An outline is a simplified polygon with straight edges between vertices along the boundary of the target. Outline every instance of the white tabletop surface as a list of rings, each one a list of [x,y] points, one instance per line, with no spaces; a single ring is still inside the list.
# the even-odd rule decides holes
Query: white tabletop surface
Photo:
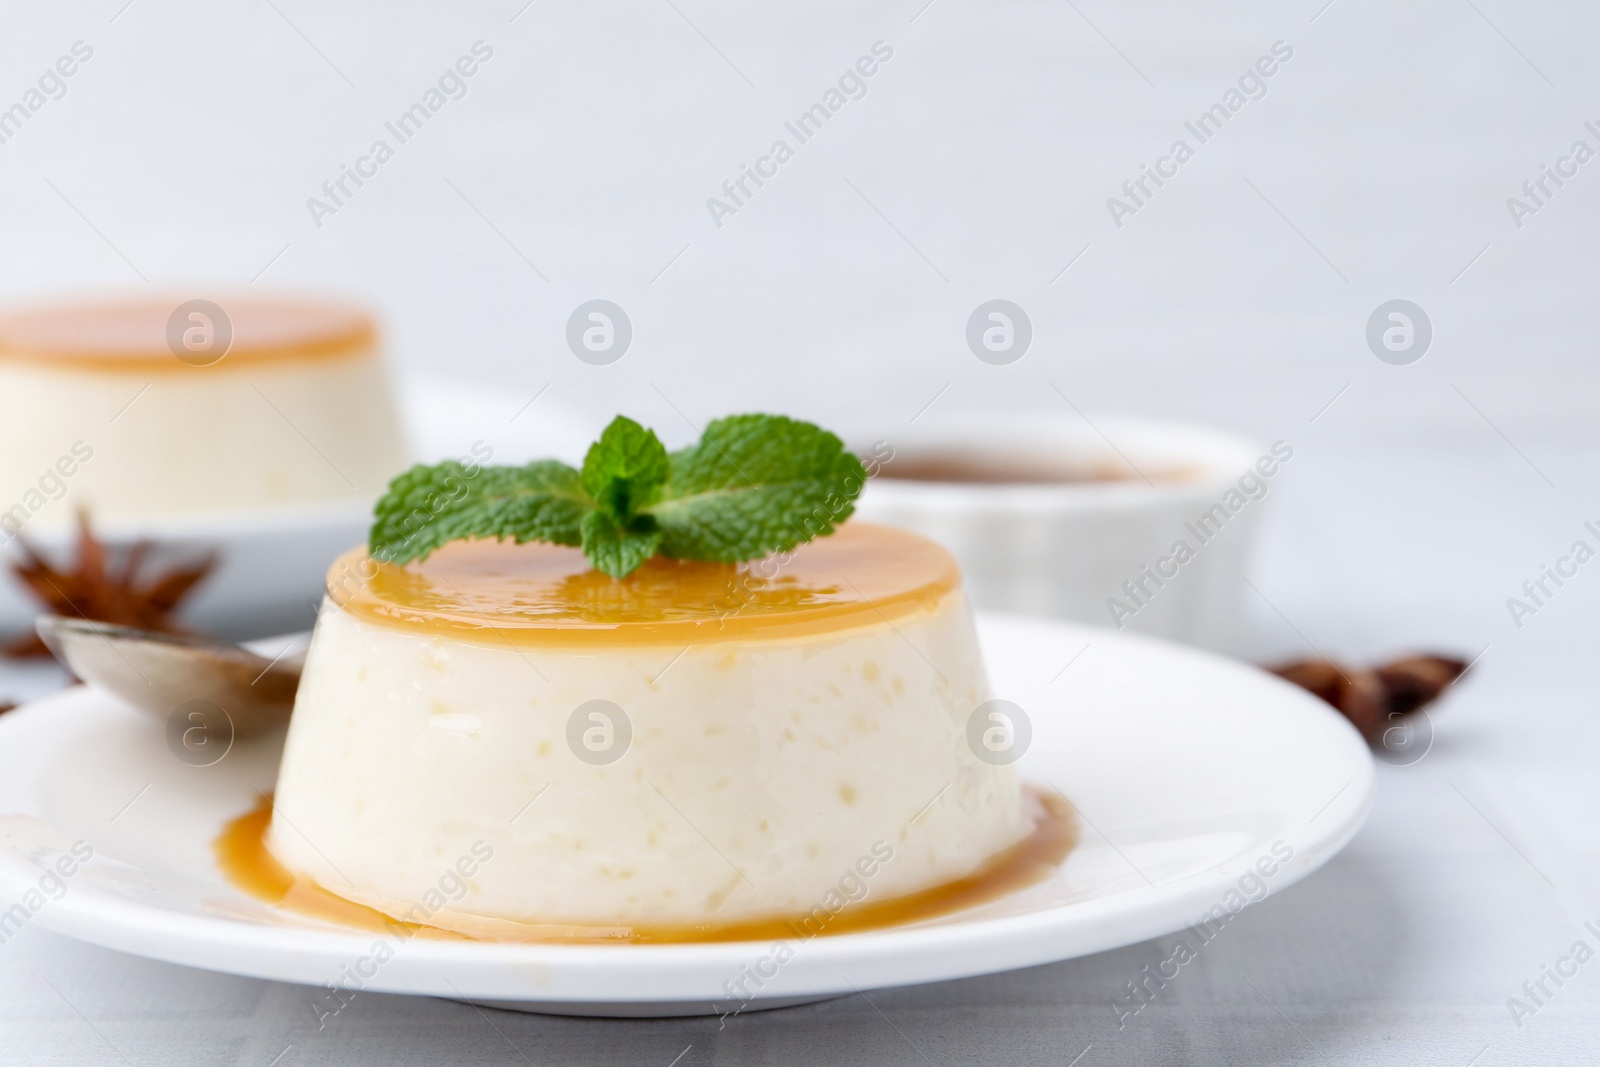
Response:
[[[319,1031],[310,990],[138,960],[30,928],[0,948],[0,1062],[23,1064],[709,1064],[1544,1064],[1600,1061],[1600,962],[1590,961],[1520,1020],[1507,1005],[1600,922],[1600,731],[1594,670],[1600,563],[1591,563],[1518,628],[1505,603],[1600,519],[1600,362],[1594,358],[1600,163],[1589,163],[1518,227],[1505,202],[1599,123],[1594,5],[1486,0],[1108,3],[1025,0],[740,5],[731,0],[350,5],[96,1],[13,6],[0,20],[0,109],[80,38],[95,57],[0,150],[0,298],[211,281],[350,291],[379,306],[399,365],[502,382],[508,410],[530,399],[597,420],[622,409],[680,439],[688,423],[735,410],[774,409],[826,421],[1021,407],[1186,417],[1294,443],[1297,459],[1273,484],[1255,566],[1253,659],[1323,653],[1361,663],[1420,648],[1483,656],[1434,711],[1435,745],[1415,766],[1381,766],[1371,822],[1326,870],[1248,910],[1121,1030],[1112,1003],[1172,939],[1036,969],[740,1017],[628,1023],[529,1016],[367,993]],[[472,84],[338,214],[315,227],[304,202],[480,38],[496,50]],[[896,56],[738,215],[714,227],[704,202],[880,39]],[[1119,229],[1105,203],[1280,39],[1296,49],[1268,86]],[[969,310],[995,296],[1023,303],[1035,322],[1034,350],[1009,368],[978,363],[962,341]],[[614,367],[590,367],[567,353],[561,331],[576,304],[602,295],[629,309],[635,348]],[[1421,303],[1436,328],[1432,351],[1411,367],[1379,363],[1362,339],[1368,315],[1395,296]],[[0,699],[58,685],[49,672],[0,666]]]
[[[1585,532],[1571,493],[1595,484],[1597,450],[1522,443],[1567,489],[1551,489],[1492,431],[1380,440],[1324,417],[1278,490],[1253,581],[1266,599],[1256,610],[1256,658],[1328,652],[1359,661],[1420,647],[1483,654],[1474,672],[1433,709],[1434,747],[1414,766],[1380,765],[1376,806],[1364,831],[1318,875],[1245,911],[1143,1011],[1119,1025],[1114,1003],[1143,967],[1172,954],[1172,937],[1034,970],[860,996],[727,1020],[595,1021],[520,1015],[438,1001],[366,993],[319,1031],[310,989],[194,971],[91,947],[31,927],[0,949],[0,1060],[31,1064],[326,1064],[673,1063],[917,1064],[1010,1063],[1093,1064],[1530,1064],[1586,1061],[1600,1055],[1600,962],[1584,966],[1519,1026],[1506,1003],[1581,940],[1600,944],[1581,924],[1600,917],[1593,813],[1600,801],[1593,765],[1600,729],[1593,711],[1593,615],[1600,586],[1574,580],[1518,631],[1504,605],[1523,579]],[[21,695],[57,684],[47,671],[0,670],[0,689]]]

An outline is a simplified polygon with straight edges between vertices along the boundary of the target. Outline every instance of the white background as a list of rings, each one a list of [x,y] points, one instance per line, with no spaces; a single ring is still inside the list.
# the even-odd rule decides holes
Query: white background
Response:
[[[703,1022],[622,1025],[478,1016],[464,1007],[371,996],[332,1038],[309,1029],[304,991],[144,963],[33,931],[0,950],[0,1053],[10,1062],[255,1063],[372,1062],[515,1062],[667,1060],[797,1062],[1061,1062],[1167,1062],[1532,1063],[1593,1058],[1600,1043],[1600,962],[1518,1029],[1504,1003],[1597,917],[1592,646],[1600,563],[1517,629],[1505,602],[1600,517],[1595,247],[1600,161],[1592,162],[1518,229],[1505,202],[1600,120],[1596,11],[1588,5],[1471,0],[1202,3],[736,4],[706,0],[339,6],[284,0],[213,3],[9,3],[0,17],[0,108],[81,39],[95,55],[0,151],[0,301],[100,289],[267,287],[342,292],[379,309],[400,368],[502,383],[508,414],[549,384],[535,407],[600,421],[621,410],[682,440],[691,422],[742,409],[883,424],[968,410],[1092,410],[1185,417],[1294,443],[1298,457],[1275,484],[1256,574],[1259,657],[1323,652],[1360,661],[1425,646],[1483,656],[1476,674],[1437,710],[1437,749],[1414,768],[1384,768],[1374,823],[1326,873],[1251,912],[1181,987],[1120,1034],[1107,1026],[1114,989],[1164,952],[1156,944],[1026,973],[874,997],[741,1020],[732,1035]],[[739,213],[716,228],[704,203],[880,39],[895,56]],[[305,204],[479,39],[495,50],[469,85],[319,230]],[[1281,39],[1295,56],[1145,207],[1116,228],[1105,203]],[[996,296],[1020,303],[1034,323],[1033,348],[1011,367],[980,364],[962,336],[972,308]],[[633,320],[633,347],[611,367],[583,365],[564,346],[567,315],[596,296],[619,302]],[[1363,340],[1372,309],[1397,296],[1420,303],[1434,324],[1432,349],[1410,367],[1380,363]],[[20,694],[37,677],[0,676]]]

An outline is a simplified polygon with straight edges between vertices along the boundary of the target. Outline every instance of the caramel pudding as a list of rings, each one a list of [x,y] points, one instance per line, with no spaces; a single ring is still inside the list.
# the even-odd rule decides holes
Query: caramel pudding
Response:
[[[577,548],[480,540],[449,543],[419,564],[381,564],[355,549],[334,564],[288,732],[267,845],[289,875],[389,916],[474,936],[513,937],[543,933],[627,937],[634,929],[730,927],[809,915],[852,885],[875,901],[907,896],[968,877],[1033,832],[1034,821],[1011,767],[981,761],[967,745],[968,717],[990,695],[955,561],[933,542],[890,528],[852,522],[782,558],[732,565],[653,558],[621,581],[592,570]],[[443,871],[459,871],[459,893],[437,894]]]
[[[74,505],[88,507],[98,519],[114,520],[374,497],[407,458],[373,323],[362,311],[334,304],[251,296],[210,303],[173,297],[60,305],[0,315],[0,391],[7,415],[0,423],[0,509],[8,532],[42,514],[47,519],[65,519]]]

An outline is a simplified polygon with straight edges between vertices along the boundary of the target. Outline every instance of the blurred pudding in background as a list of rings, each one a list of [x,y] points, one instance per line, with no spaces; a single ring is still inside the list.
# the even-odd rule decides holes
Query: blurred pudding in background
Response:
[[[210,514],[266,511],[336,501],[371,501],[408,460],[373,318],[359,308],[320,300],[250,294],[206,300],[143,296],[49,304],[0,312],[0,539],[7,539],[37,518],[45,525],[60,525],[76,506],[87,508],[97,522],[115,523]]]
[[[19,536],[62,566],[75,566],[74,510],[83,509],[99,539],[126,562],[216,558],[216,567],[179,609],[185,624],[242,638],[309,626],[328,560],[364,534],[375,498],[410,459],[373,316],[356,306],[315,298],[236,293],[198,300],[175,294],[76,299],[0,310],[0,537],[5,563],[16,564]],[[27,628],[43,606],[10,575],[0,576],[0,633]],[[152,540],[154,555],[138,546]]]

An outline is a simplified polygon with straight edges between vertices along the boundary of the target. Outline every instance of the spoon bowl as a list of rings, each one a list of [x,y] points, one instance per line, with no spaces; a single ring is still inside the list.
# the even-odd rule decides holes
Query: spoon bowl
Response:
[[[286,723],[292,709],[305,655],[305,641],[291,645],[272,660],[237,645],[198,636],[167,634],[82,619],[44,615],[36,620],[36,630],[48,648],[74,675],[165,721],[180,707],[194,700],[206,700],[220,707],[232,722],[235,736],[243,737]]]

